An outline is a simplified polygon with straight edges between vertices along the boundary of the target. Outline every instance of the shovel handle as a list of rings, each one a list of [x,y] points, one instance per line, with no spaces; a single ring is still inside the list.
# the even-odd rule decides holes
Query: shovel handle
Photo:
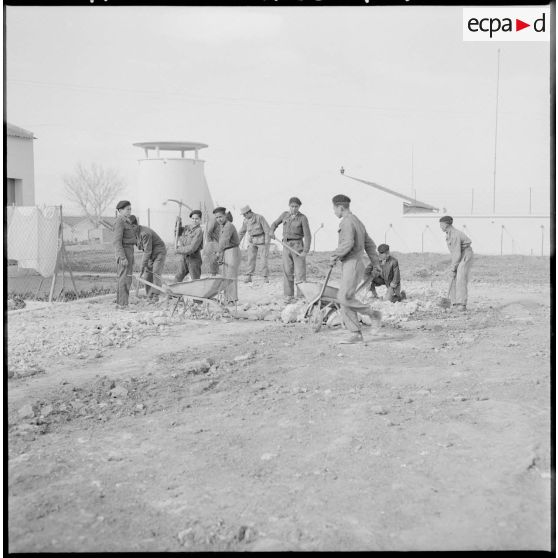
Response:
[[[291,247],[283,241],[281,240],[275,239],[276,241],[281,243],[283,246],[296,255],[300,257],[303,257],[303,254],[298,252]]]

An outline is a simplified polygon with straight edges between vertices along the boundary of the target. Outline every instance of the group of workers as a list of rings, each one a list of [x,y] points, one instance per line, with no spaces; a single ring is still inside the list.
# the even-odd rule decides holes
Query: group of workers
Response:
[[[263,216],[256,213],[247,205],[240,209],[244,219],[239,233],[233,223],[232,215],[223,206],[215,209],[204,230],[201,226],[203,212],[194,209],[189,215],[191,223],[184,226],[177,219],[177,232],[176,253],[181,256],[175,280],[179,282],[189,275],[192,281],[201,277],[202,259],[207,260],[210,275],[216,276],[222,268],[221,276],[233,279],[225,291],[225,299],[228,304],[235,304],[238,299],[237,283],[241,259],[239,246],[245,236],[248,240],[248,266],[244,282],[251,282],[256,269],[258,253],[262,262],[262,274],[265,282],[269,282],[268,254],[271,240],[278,240],[274,232],[283,224],[282,244],[283,292],[285,304],[294,301],[301,293],[295,294],[295,284],[306,281],[306,257],[311,247],[311,233],[307,217],[300,212],[301,202],[297,196],[289,199],[289,210],[283,212],[270,226]],[[334,214],[340,219],[338,245],[330,258],[330,266],[341,262],[341,279],[337,297],[341,310],[343,324],[350,334],[342,343],[356,343],[363,340],[358,314],[376,317],[377,313],[354,297],[363,278],[373,297],[377,297],[376,286],[386,285],[386,300],[398,303],[407,297],[402,289],[398,261],[390,252],[388,244],[375,245],[364,225],[350,209],[351,199],[342,193],[332,198]],[[146,284],[147,298],[157,300],[167,253],[166,245],[155,231],[140,224],[131,212],[131,202],[124,200],[116,204],[117,217],[114,229],[114,242],[117,265],[118,283],[116,303],[118,308],[126,308],[131,285],[135,245],[143,252],[139,275],[155,287]],[[450,297],[455,310],[466,311],[468,278],[473,256],[470,239],[461,231],[453,227],[453,217],[445,216],[440,219],[440,228],[445,232],[447,245],[451,255],[451,265],[448,271],[451,277]],[[362,260],[365,253],[370,262],[366,268]]]

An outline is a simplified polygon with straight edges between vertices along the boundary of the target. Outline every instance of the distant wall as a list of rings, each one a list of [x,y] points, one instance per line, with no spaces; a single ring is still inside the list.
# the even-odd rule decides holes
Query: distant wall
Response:
[[[8,179],[14,180],[16,189],[15,201],[15,205],[31,206],[35,205],[34,172],[34,163],[33,140],[17,137],[7,136],[7,162],[6,175]]]

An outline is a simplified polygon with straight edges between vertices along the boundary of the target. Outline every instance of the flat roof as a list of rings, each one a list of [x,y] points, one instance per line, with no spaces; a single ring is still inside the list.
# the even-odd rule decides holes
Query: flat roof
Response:
[[[145,149],[157,149],[164,151],[190,151],[197,150],[208,147],[208,145],[203,143],[194,142],[166,141],[159,142],[143,142],[135,143],[132,145]]]

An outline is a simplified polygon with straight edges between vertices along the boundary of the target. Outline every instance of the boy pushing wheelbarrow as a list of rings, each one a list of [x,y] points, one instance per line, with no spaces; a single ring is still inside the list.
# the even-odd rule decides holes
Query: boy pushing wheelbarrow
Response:
[[[338,247],[331,256],[330,263],[332,267],[340,260],[342,266],[340,286],[337,293],[337,298],[344,327],[350,331],[349,336],[339,341],[340,343],[351,344],[362,342],[363,338],[362,332],[357,313],[367,315],[376,320],[381,319],[381,314],[369,306],[358,301],[355,297],[356,290],[364,275],[363,252],[367,254],[374,268],[379,267],[379,261],[375,243],[367,233],[363,224],[350,210],[350,197],[340,194],[332,198],[334,214],[340,219]]]

